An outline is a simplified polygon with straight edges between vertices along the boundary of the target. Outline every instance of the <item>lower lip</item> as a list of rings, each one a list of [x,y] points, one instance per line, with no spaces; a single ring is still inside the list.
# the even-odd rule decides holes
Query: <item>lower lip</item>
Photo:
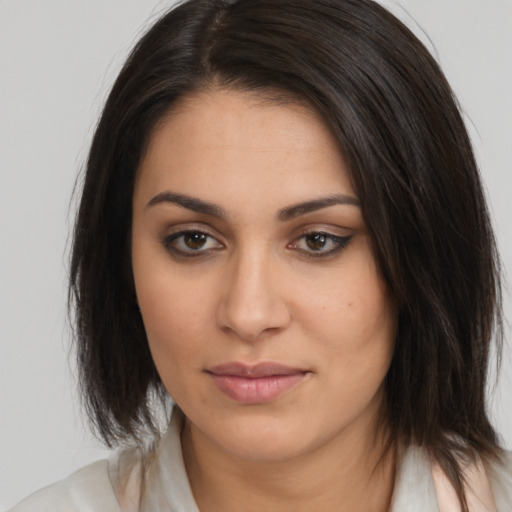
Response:
[[[213,380],[218,389],[230,398],[242,404],[257,404],[269,402],[279,397],[297,385],[305,378],[306,373],[298,373],[283,375],[274,375],[256,378],[251,378],[238,376],[210,374]]]

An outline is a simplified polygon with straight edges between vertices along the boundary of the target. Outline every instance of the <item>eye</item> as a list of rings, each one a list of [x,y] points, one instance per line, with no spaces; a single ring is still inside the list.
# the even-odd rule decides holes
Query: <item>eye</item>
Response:
[[[167,250],[179,256],[192,257],[203,255],[215,250],[221,249],[225,246],[209,234],[205,232],[197,230],[188,230],[173,234],[165,238],[163,243]]]
[[[310,257],[325,257],[333,255],[337,253],[346,247],[352,238],[351,236],[338,236],[331,233],[321,232],[309,232],[296,239],[288,245],[288,248],[298,250]]]

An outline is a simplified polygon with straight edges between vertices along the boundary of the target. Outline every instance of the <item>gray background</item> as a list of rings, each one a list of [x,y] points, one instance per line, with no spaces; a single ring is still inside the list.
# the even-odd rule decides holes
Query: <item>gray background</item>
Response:
[[[65,321],[67,246],[74,205],[70,198],[78,169],[82,166],[95,122],[109,88],[129,49],[147,24],[170,5],[171,1],[141,0],[0,0],[0,433],[0,512],[33,490],[65,476],[74,469],[107,453],[85,428],[74,387],[73,360],[69,353],[70,333]],[[462,104],[476,148],[493,213],[505,270],[512,271],[511,186],[512,128],[512,0],[386,0],[386,4],[415,31],[439,59]],[[512,448],[512,350],[507,348],[498,387],[491,400],[491,413],[507,447]],[[505,312],[511,318],[510,288],[507,284]]]

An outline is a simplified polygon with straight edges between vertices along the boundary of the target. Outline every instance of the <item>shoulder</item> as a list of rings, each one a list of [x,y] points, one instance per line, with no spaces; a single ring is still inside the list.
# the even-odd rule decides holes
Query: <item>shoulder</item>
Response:
[[[498,458],[486,461],[486,470],[495,500],[497,509],[499,511],[512,511],[512,451],[503,451]]]
[[[439,466],[433,462],[424,448],[412,445],[401,449],[392,508],[392,512],[409,512],[412,505],[415,510],[423,510],[456,511],[460,510],[456,493],[449,480]],[[512,512],[512,452],[502,451],[498,457],[482,459],[478,458],[472,463],[465,466],[463,470],[468,492],[468,500],[471,510],[501,512]]]
[[[26,498],[13,508],[10,512],[90,512],[94,511],[109,512],[121,512],[109,476],[109,461],[101,460],[82,468],[67,478],[38,491]]]
[[[168,432],[159,440],[150,445],[142,447],[132,446],[114,454],[107,460],[98,461],[79,470],[67,478],[40,490],[26,498],[8,512],[135,512],[141,510],[143,491],[145,489],[143,510],[184,510],[192,512],[198,512],[189,485],[183,461],[180,442],[181,416],[174,413]]]

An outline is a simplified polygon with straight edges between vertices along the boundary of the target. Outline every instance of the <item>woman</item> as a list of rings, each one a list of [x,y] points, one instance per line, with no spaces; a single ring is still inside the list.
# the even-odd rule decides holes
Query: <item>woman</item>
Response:
[[[76,310],[79,357],[85,399],[92,420],[108,446],[135,440],[139,447],[88,467],[20,504],[15,510],[277,510],[451,510],[512,510],[512,461],[500,448],[484,409],[484,393],[491,334],[501,332],[498,264],[493,236],[468,136],[450,89],[439,68],[419,41],[383,8],[368,0],[189,1],[171,10],[140,40],[114,85],[93,139],[74,237],[71,288]],[[170,429],[152,449],[146,445],[159,434],[158,411],[172,412],[168,396],[175,400]]]

